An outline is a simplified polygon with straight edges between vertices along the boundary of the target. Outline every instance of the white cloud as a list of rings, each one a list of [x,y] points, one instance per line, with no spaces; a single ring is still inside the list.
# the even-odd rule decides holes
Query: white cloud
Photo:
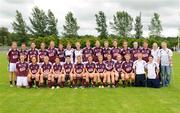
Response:
[[[148,35],[148,26],[152,17],[154,12],[156,12],[160,14],[160,18],[162,22],[163,30],[162,35],[167,36],[177,36],[178,32],[178,29],[180,26],[179,0],[153,0],[149,1],[145,0],[92,0],[0,0],[1,7],[0,8],[0,26],[4,26],[9,28],[12,32],[12,28],[11,24],[14,19],[15,15],[15,10],[17,10],[21,11],[27,24],[30,25],[29,18],[30,14],[31,16],[31,11],[34,6],[37,6],[41,8],[46,11],[50,8],[58,19],[58,29],[61,34],[62,30],[62,26],[64,25],[65,21],[65,15],[69,12],[67,11],[72,11],[77,19],[78,23],[80,26],[79,34],[83,35],[85,34],[89,34],[96,35],[98,34],[96,30],[95,29],[96,25],[95,18],[94,14],[98,12],[100,10],[104,11],[107,17],[107,23],[109,28],[109,23],[113,18],[113,14],[117,13],[115,12],[124,10],[127,11],[134,19],[141,11],[142,15],[142,22],[144,31],[143,35],[146,36]],[[112,33],[112,30],[109,30],[110,33]]]

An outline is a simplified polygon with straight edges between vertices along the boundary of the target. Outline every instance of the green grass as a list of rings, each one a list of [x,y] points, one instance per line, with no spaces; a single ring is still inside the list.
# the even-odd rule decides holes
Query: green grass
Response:
[[[11,88],[9,87],[7,67],[7,62],[6,58],[5,53],[0,53],[0,109],[0,113],[48,113],[52,112],[53,113],[86,113],[180,113],[180,60],[179,62],[180,55],[179,53],[175,53],[173,58],[174,62],[173,75],[172,83],[169,87],[165,88],[156,89],[148,88],[125,88],[107,89],[109,88],[101,89],[96,88],[94,89],[83,89],[85,90],[79,89],[75,90],[75,89],[66,88],[57,90],[45,89],[23,89]]]

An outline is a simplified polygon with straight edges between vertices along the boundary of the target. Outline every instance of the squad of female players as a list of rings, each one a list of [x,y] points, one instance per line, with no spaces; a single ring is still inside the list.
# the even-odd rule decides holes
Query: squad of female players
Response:
[[[167,42],[162,42],[160,50],[156,42],[153,44],[151,50],[148,46],[148,42],[144,41],[142,46],[140,47],[137,42],[133,42],[133,48],[129,48],[127,40],[122,42],[122,48],[118,47],[118,43],[116,39],[112,41],[113,47],[109,47],[109,42],[104,40],[104,47],[101,47],[100,43],[97,39],[93,48],[92,49],[90,41],[86,41],[86,47],[81,50],[81,43],[77,41],[75,45],[76,49],[71,47],[71,43],[67,43],[65,48],[61,42],[56,49],[54,41],[51,41],[48,48],[46,50],[46,45],[42,41],[39,51],[36,47],[35,43],[31,42],[30,49],[27,49],[26,44],[22,43],[21,47],[18,51],[16,42],[12,42],[12,45],[7,55],[9,63],[9,76],[10,86],[25,87],[29,88],[36,87],[36,88],[49,86],[48,87],[53,89],[57,88],[69,87],[77,89],[77,88],[100,87],[98,88],[110,87],[114,88],[120,86],[124,87],[131,86],[137,86],[160,87],[160,81],[163,86],[169,86],[170,79],[168,80],[169,75],[169,71],[166,72],[162,74],[159,73],[161,68],[163,68],[163,63],[168,65],[172,65],[172,51],[167,48]],[[164,61],[168,60],[168,62]]]

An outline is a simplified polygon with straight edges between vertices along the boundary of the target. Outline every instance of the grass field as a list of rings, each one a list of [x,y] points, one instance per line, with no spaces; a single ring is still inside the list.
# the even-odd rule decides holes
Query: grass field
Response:
[[[180,113],[180,57],[180,53],[175,53],[173,59],[174,63],[173,67],[173,75],[172,82],[170,86],[166,88],[155,89],[149,88],[135,88],[133,87],[125,88],[107,89],[109,88],[101,89],[96,88],[94,89],[80,89],[74,90],[76,89],[65,88],[56,90],[46,89],[24,89],[10,88],[9,86],[7,68],[7,62],[6,58],[5,53],[0,53],[0,113],[62,113],[120,113]]]

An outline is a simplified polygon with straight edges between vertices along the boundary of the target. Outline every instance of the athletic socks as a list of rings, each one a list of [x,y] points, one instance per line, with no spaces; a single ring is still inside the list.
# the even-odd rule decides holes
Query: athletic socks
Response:
[[[77,79],[74,79],[74,87],[77,87]]]
[[[18,84],[17,83],[16,79],[14,82],[14,85]]]
[[[36,86],[39,87],[39,81],[36,81]]]
[[[10,85],[12,85],[12,81],[9,81]]]
[[[81,81],[83,87],[84,87],[84,83],[85,81],[86,80],[82,79],[82,83]]]
[[[61,87],[64,87],[64,83],[66,82],[62,81],[61,83]]]
[[[86,82],[86,87],[89,87],[89,82]]]
[[[28,84],[31,89],[32,86],[32,82],[30,81],[28,81]]]
[[[51,80],[48,80],[48,86],[50,89],[52,84]]]

